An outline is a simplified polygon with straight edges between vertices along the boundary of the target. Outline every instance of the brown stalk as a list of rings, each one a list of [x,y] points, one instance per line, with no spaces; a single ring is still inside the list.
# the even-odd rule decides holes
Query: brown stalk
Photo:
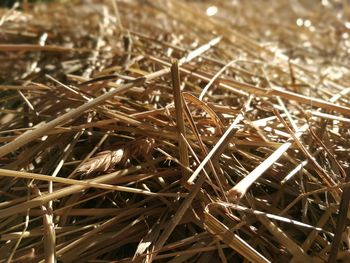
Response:
[[[201,150],[204,155],[204,156],[208,155],[208,150],[204,144],[204,143],[196,125],[191,114],[187,104],[184,100],[184,105],[185,115],[195,136]],[[224,195],[224,190],[221,181],[212,161],[213,160],[209,160],[208,162],[211,170],[214,176],[218,183],[223,195]],[[192,153],[193,157],[195,158],[198,163],[200,163],[199,159],[195,153]],[[205,169],[203,169],[203,170],[207,177],[207,175]],[[191,151],[191,148],[189,144],[188,146]]]
[[[266,159],[244,178],[231,189],[227,192],[228,197],[233,200],[240,200],[245,194],[251,185],[262,176],[264,172],[272,166],[290,147],[292,144],[293,139],[289,139],[288,141],[283,144]],[[301,136],[303,132],[308,128],[307,124],[303,125],[296,134],[296,138]]]
[[[298,261],[299,262],[323,262],[321,259],[313,258],[307,255],[307,253],[299,246],[285,233],[275,224],[266,217],[267,216],[261,215],[256,215],[259,220],[267,229],[280,243],[284,245],[284,246]]]
[[[56,236],[54,224],[53,222],[52,211],[48,211],[48,209],[45,205],[41,205],[40,207],[43,215],[44,227],[44,235],[43,233],[44,238],[45,260],[45,262],[52,263],[56,262],[57,261],[56,254]],[[33,185],[33,190],[36,195],[40,197],[41,193],[37,186]]]
[[[241,238],[236,234],[232,233],[229,228],[219,221],[214,216],[210,214],[210,210],[207,206],[205,213],[205,226],[209,232],[216,236],[226,244],[243,256],[246,259],[252,262],[271,262],[258,252]]]
[[[326,185],[326,186],[331,187],[335,185],[335,183],[333,180],[326,172],[315,160],[309,152],[303,145],[299,139],[294,133],[286,122],[279,114],[276,110],[275,113],[276,115],[286,128],[289,132],[297,145],[304,154],[313,165],[318,174]],[[332,191],[332,193],[334,197],[338,202],[339,200],[339,191],[335,190],[337,191]]]
[[[180,78],[178,66],[178,61],[174,60],[171,67],[172,83],[173,89],[174,101],[176,116],[176,123],[179,135],[178,138],[179,145],[180,161],[185,167],[189,167],[189,159],[187,146],[183,138],[186,138],[185,126],[183,112],[183,100],[181,92],[180,82]],[[182,178],[183,182],[186,182],[189,176],[187,170],[182,169]]]
[[[249,106],[251,102],[252,98],[251,96],[247,101],[243,108],[241,113],[239,113],[233,122],[230,126],[221,137],[219,140],[208,154],[204,159],[199,165],[195,171],[191,176],[187,182],[191,184],[197,177],[201,171],[209,161],[211,159],[218,153],[220,148],[225,146],[237,130],[237,124],[241,122],[244,118],[244,116],[245,112],[249,110]]]
[[[13,51],[20,52],[34,52],[32,51],[39,52],[37,51],[44,52],[91,52],[91,50],[89,49],[83,48],[85,49],[77,48],[68,48],[60,46],[56,46],[44,45],[46,46],[31,44],[0,44],[0,52],[15,52]]]

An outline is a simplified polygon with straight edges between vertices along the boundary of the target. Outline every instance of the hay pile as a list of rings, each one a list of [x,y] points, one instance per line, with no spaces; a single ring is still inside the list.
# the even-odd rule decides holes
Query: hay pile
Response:
[[[48,4],[29,4],[0,11],[0,187],[0,262],[102,262],[336,262],[346,262],[350,255],[348,212],[349,192],[346,187],[350,142],[350,73],[347,60],[350,50],[350,8],[345,1],[188,1],[99,1],[65,1]]]

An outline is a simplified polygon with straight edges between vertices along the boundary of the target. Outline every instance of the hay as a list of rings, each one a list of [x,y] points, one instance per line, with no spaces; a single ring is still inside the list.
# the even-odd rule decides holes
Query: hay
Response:
[[[350,48],[349,21],[350,9],[346,1],[196,1],[157,0],[153,1],[81,1],[58,1],[50,4],[28,3],[9,9],[0,9],[0,177],[0,262],[158,262],[346,262],[350,255],[348,202],[350,198],[349,186],[350,112],[350,74],[346,59]]]

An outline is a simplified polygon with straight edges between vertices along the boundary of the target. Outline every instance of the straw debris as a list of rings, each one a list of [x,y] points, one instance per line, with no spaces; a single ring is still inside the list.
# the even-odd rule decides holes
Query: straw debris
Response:
[[[0,262],[288,262],[348,262],[350,255],[349,227],[350,105],[350,71],[347,61],[350,49],[349,22],[350,7],[348,1],[210,1],[158,0],[146,1],[92,0],[58,1],[23,1],[10,8],[0,9]]]

